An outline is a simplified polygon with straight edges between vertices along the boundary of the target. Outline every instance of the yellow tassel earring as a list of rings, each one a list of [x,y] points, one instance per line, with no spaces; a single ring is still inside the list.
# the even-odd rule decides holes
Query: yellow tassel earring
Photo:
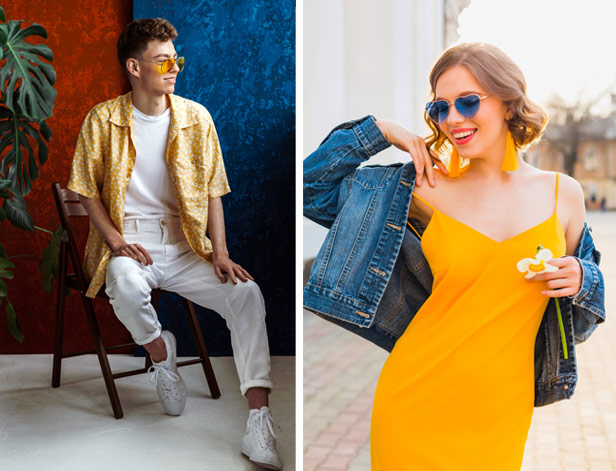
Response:
[[[517,153],[513,137],[510,131],[508,131],[506,139],[505,154],[501,168],[504,171],[513,171],[518,169]]]
[[[460,171],[461,159],[457,149],[453,145],[453,151],[450,157],[448,167],[449,177],[460,177]]]

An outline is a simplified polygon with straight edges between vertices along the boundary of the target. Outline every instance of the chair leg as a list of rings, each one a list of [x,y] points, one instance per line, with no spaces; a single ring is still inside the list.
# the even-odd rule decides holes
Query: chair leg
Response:
[[[212,399],[216,399],[220,397],[220,391],[217,382],[210,360],[204,341],[203,337],[193,305],[188,299],[183,298],[189,321],[191,327],[197,350],[201,359],[201,362],[211,394]]]
[[[64,319],[66,298],[66,279],[67,265],[66,234],[64,233],[60,244],[59,265],[59,271],[58,290],[56,312],[56,321],[54,343],[53,363],[52,372],[52,387],[57,388],[60,386],[61,368],[62,357],[63,339]]]
[[[103,343],[98,324],[94,312],[93,304],[91,299],[87,297],[82,292],[81,296],[85,309],[88,322],[93,338],[97,355],[99,360],[105,383],[115,419],[119,419],[123,417],[123,412],[109,363],[105,347]]]

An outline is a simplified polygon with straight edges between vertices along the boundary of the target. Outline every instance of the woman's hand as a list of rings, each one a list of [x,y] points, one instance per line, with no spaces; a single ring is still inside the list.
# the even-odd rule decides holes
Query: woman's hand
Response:
[[[571,256],[563,256],[565,257],[551,259],[547,263],[558,268],[556,271],[543,273],[536,275],[532,278],[532,281],[547,281],[547,285],[550,290],[543,291],[542,294],[551,297],[562,297],[574,295],[580,291],[582,283],[582,269],[580,264],[576,258]]]
[[[417,174],[416,184],[420,186],[423,180],[423,175],[425,170],[430,186],[435,186],[433,163],[434,161],[440,170],[446,175],[448,174],[446,167],[434,152],[428,149],[423,138],[414,134],[407,130],[397,123],[389,120],[378,120],[375,122],[387,140],[398,149],[405,151],[409,153],[414,164]]]

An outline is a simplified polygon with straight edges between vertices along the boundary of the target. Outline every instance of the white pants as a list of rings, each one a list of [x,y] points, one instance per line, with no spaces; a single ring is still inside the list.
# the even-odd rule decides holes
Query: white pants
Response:
[[[172,217],[160,219],[127,219],[124,224],[124,239],[130,243],[139,243],[151,254],[154,264],[145,266],[129,257],[111,257],[106,274],[106,291],[117,317],[127,327],[136,343],[141,345],[150,343],[161,335],[161,326],[156,312],[150,302],[151,289],[157,288],[176,293],[203,307],[214,310],[224,318],[231,334],[231,342],[242,395],[252,387],[272,388],[270,377],[270,356],[265,321],[265,307],[261,292],[257,284],[252,281],[233,283],[229,278],[226,283],[221,283],[214,271],[213,264],[199,257],[190,247],[181,229],[179,218]]]

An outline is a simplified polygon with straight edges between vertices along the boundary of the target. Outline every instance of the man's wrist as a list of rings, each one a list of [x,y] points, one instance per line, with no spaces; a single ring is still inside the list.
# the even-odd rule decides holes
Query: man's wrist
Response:
[[[225,248],[221,248],[219,249],[213,248],[213,253],[212,255],[214,259],[221,258],[229,258],[229,254],[227,249]]]
[[[117,236],[111,237],[108,241],[107,239],[107,243],[113,252],[114,252],[119,249],[125,245],[126,245],[126,242],[123,237],[119,234]]]

